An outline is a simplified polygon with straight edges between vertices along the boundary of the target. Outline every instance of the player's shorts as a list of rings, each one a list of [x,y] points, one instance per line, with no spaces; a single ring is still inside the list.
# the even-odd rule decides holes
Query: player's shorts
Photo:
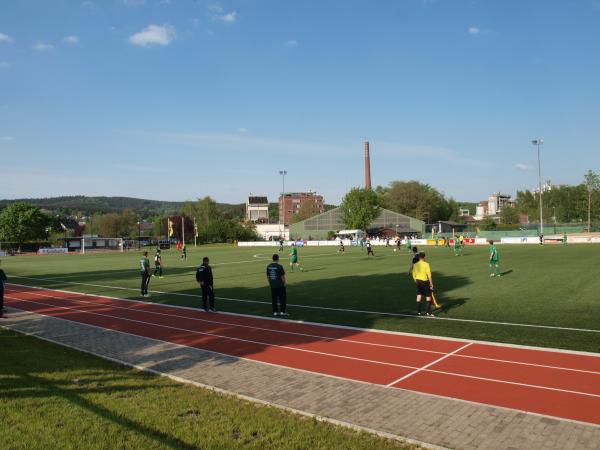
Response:
[[[291,263],[293,264],[298,262],[298,258],[296,257],[292,257],[291,259]]]
[[[416,285],[417,295],[419,295],[427,297],[431,297],[431,289],[428,281],[416,280]]]
[[[499,263],[499,258],[494,258],[490,260],[490,264],[494,264],[495,265]]]

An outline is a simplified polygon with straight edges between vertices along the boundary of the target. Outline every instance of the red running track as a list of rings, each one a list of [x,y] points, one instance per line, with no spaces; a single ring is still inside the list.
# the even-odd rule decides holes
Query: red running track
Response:
[[[36,288],[12,284],[7,286],[5,297],[7,306],[36,313],[242,358],[336,377],[497,406],[600,425],[600,356],[409,335],[294,322],[223,313],[207,313],[191,309],[106,297]]]

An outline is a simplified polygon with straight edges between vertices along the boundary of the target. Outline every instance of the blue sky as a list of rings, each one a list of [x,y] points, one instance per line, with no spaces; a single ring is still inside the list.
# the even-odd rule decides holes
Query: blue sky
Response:
[[[587,169],[600,170],[600,0],[476,0],[318,1],[90,0],[24,0],[1,2],[0,13],[0,198],[65,195],[121,195],[168,200],[184,200],[209,195],[222,202],[243,202],[247,193],[266,194],[274,201],[281,188],[280,168],[287,170],[286,190],[316,189],[330,203],[338,203],[348,189],[363,183],[363,140],[371,141],[373,183],[385,185],[394,180],[420,179],[458,200],[477,201],[497,190],[510,193],[537,185],[537,158],[531,139],[543,136],[542,176],[556,183],[579,183]]]

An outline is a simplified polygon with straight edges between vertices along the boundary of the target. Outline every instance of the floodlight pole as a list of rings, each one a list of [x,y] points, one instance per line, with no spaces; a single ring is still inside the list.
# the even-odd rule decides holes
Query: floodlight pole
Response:
[[[138,250],[141,249],[141,243],[140,239],[141,229],[141,224],[139,220],[137,221],[138,229],[138,238],[137,236],[138,244]]]
[[[281,206],[281,210],[283,214],[283,220],[280,213],[279,217],[280,231],[281,239],[285,239],[284,229],[285,225],[283,221],[285,217],[285,176],[288,172],[285,170],[280,170],[279,173],[282,177],[282,183]],[[283,223],[283,227],[281,226]]]
[[[540,235],[543,235],[543,213],[542,190],[541,167],[540,145],[543,145],[544,141],[542,138],[532,140],[532,144],[537,146],[538,167],[539,189],[539,198],[540,220]]]

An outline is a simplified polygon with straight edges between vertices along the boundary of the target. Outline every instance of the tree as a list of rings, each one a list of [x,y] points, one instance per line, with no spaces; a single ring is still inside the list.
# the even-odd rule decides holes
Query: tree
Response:
[[[16,202],[6,207],[0,214],[0,240],[16,242],[19,246],[28,241],[43,239],[47,237],[47,228],[50,224],[50,219],[37,207],[25,202]]]
[[[302,203],[297,213],[293,215],[292,222],[296,223],[320,214],[321,212],[315,200],[310,200]]]
[[[365,230],[378,216],[381,209],[380,200],[376,192],[360,188],[353,188],[343,199],[340,208],[342,222],[344,223],[347,228]]]
[[[447,220],[454,215],[458,214],[458,206],[456,202],[447,200],[444,195],[429,185],[421,183],[417,181],[393,181],[386,187],[378,186],[376,190],[384,207],[402,214],[431,222],[435,222],[439,220]]]
[[[591,230],[591,216],[592,196],[594,192],[600,190],[600,176],[596,173],[591,170],[587,170],[589,171],[584,175],[584,184],[587,190],[588,197],[587,216],[588,227],[588,232],[592,231]]]
[[[500,214],[501,220],[503,224],[515,224],[519,223],[519,215],[517,209],[511,206],[503,206]]]

